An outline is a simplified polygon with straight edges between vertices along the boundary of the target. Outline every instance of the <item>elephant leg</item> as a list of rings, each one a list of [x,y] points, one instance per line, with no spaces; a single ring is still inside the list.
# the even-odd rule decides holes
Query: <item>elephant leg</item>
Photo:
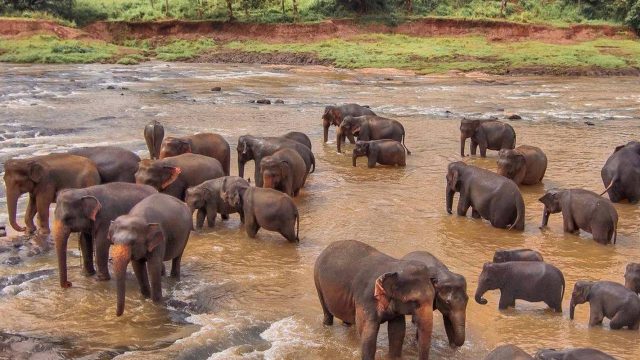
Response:
[[[370,319],[366,318],[365,311],[360,306],[356,306],[356,328],[361,340],[361,358],[364,360],[375,360],[377,337],[379,330],[379,323]]]
[[[355,142],[356,142],[354,137],[353,134],[349,133],[346,136],[349,140],[351,144],[355,144]],[[345,143],[345,141],[344,136],[345,138],[344,134],[343,137],[342,142]]]
[[[245,217],[246,222],[245,224],[245,228],[247,233],[250,238],[255,238],[256,235],[260,227],[257,222],[257,220],[254,215],[250,215]]]
[[[579,229],[572,218],[563,214],[563,226],[564,232],[575,234],[577,235],[579,233]]]
[[[55,194],[44,194],[36,198],[36,205],[38,218],[40,227],[40,231],[44,234],[50,234],[49,223],[49,208],[50,204],[54,202],[54,198]]]
[[[317,285],[316,286],[317,292],[319,299],[323,312],[324,317],[323,318],[323,325],[331,326],[333,323],[334,316],[330,312],[327,307],[325,303],[323,295]]]
[[[487,144],[486,141],[483,141],[479,143],[480,152],[480,156],[482,157],[486,157],[487,148]]]
[[[217,206],[214,206],[214,204],[207,203],[205,209],[206,209],[207,217],[207,223],[210,228],[214,228],[216,219],[218,211],[218,210]],[[223,213],[222,217],[224,220],[225,216]],[[226,215],[227,220],[228,219],[228,215]]]
[[[172,265],[171,272],[170,276],[179,280],[180,276],[181,256],[175,257],[177,258],[172,259]]]
[[[295,242],[297,241],[296,237],[295,228],[295,218],[291,224],[285,224],[285,226],[280,230],[280,234],[284,237],[290,242]]]
[[[457,215],[461,216],[465,216],[468,211],[469,207],[471,207],[471,204],[468,198],[465,193],[461,191],[460,193],[459,200],[457,208]]]
[[[97,280],[102,281],[110,280],[108,265],[110,244],[109,240],[107,238],[107,230],[103,231],[97,231],[94,239],[96,251],[95,252],[95,258],[97,266],[98,273]]]
[[[470,141],[470,155],[476,155],[477,152],[478,142],[471,138]]]
[[[454,342],[455,333],[452,321],[448,315],[443,315],[443,321],[445,329],[446,334],[450,344],[453,344]]]
[[[388,321],[388,327],[389,349],[389,357],[394,358],[401,358],[402,352],[402,347],[406,331],[405,316],[401,316]]]
[[[603,314],[600,307],[598,306],[593,306],[596,304],[591,304],[590,309],[590,315],[589,326],[595,326],[601,324],[604,318]]]
[[[606,245],[610,243],[610,239],[612,238],[612,230],[600,226],[596,227],[592,227],[592,234],[594,241],[595,241],[601,244]]]
[[[548,306],[556,312],[562,313],[562,303],[561,294],[558,294],[560,298],[556,298],[548,299],[544,301]]]
[[[162,298],[161,275],[163,263],[161,258],[155,253],[147,263],[148,275],[150,280],[151,292],[151,297],[152,301],[157,302],[161,302]]]
[[[203,226],[205,219],[205,218],[207,215],[206,211],[203,209],[197,209],[196,222],[196,229],[201,229]]]
[[[36,214],[36,203],[35,196],[29,194],[29,198],[27,206],[25,213],[25,222],[27,235],[33,233],[36,231],[36,226],[34,223],[34,218]]]
[[[510,307],[514,307],[515,305],[515,298],[509,293],[501,290],[501,294],[499,302],[499,308],[500,310],[504,310]]]
[[[367,163],[368,168],[375,168],[377,161],[377,157],[375,156],[369,156],[368,159],[368,165]]]
[[[139,285],[140,291],[144,298],[149,298],[151,295],[146,263],[144,260],[140,261],[135,259],[132,263],[132,267],[137,280]]]
[[[93,239],[91,234],[85,232],[81,232],[79,238],[79,242],[82,255],[83,265],[83,274],[86,276],[93,276],[96,272],[94,267],[93,258]]]
[[[257,159],[254,159],[255,164],[254,179],[257,188],[258,187],[263,187],[263,183],[262,178],[260,175],[260,167],[259,165],[260,159],[255,158]]]
[[[616,330],[623,328],[625,326],[632,326],[630,325],[629,324],[629,318],[631,314],[627,313],[623,310],[617,312],[611,320],[610,323],[610,327],[611,329]]]

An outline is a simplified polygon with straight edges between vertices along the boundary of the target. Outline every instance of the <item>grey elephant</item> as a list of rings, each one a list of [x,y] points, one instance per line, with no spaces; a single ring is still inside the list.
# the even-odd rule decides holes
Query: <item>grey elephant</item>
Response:
[[[372,110],[366,107],[351,103],[340,106],[326,106],[322,117],[323,123],[324,142],[328,142],[328,130],[331,125],[340,126],[343,120],[346,116],[350,116],[354,117],[366,115],[377,115]],[[352,135],[347,135],[351,143],[356,143]]]
[[[67,152],[70,154],[84,157],[89,159],[94,162],[101,178],[101,184],[112,182],[124,182],[135,183],[135,174],[137,170],[140,159],[136,154],[129,150],[114,146],[97,146],[95,147],[86,147],[73,149]]]
[[[164,261],[172,260],[171,276],[179,280],[180,274],[180,262],[192,228],[192,217],[189,208],[180,200],[165,194],[154,194],[146,198],[133,207],[128,214],[120,216],[113,221],[109,227],[108,238],[112,244],[111,249],[114,265],[114,271],[117,284],[117,304],[116,315],[120,316],[124,313],[126,270],[131,261],[142,295],[146,298],[150,297],[155,302],[160,302],[162,298],[161,277]]]
[[[464,151],[465,143],[467,138],[471,138],[470,149],[470,154],[475,156],[477,147],[479,147],[481,157],[486,157],[486,153],[487,149],[491,150],[514,149],[516,142],[516,133],[511,125],[495,120],[484,120],[462,119],[460,126],[460,156],[465,157]]]
[[[640,294],[640,263],[629,263],[626,267],[624,276],[625,280],[625,287],[638,294]]]
[[[411,153],[404,143],[406,134],[404,127],[399,121],[372,115],[366,115],[357,117],[348,116],[344,118],[337,131],[337,151],[341,153],[341,144],[343,137],[351,135],[356,136],[358,140],[365,141],[387,139],[391,139],[401,143],[409,156]]]
[[[244,214],[244,219],[245,229],[249,237],[254,238],[261,227],[267,230],[278,232],[290,242],[299,242],[299,213],[297,208],[291,197],[279,191],[273,189],[252,187],[237,183],[229,186],[223,181],[222,189],[228,189],[222,191],[220,195],[225,202],[236,208],[237,211]]]
[[[562,312],[562,303],[565,287],[565,282],[562,272],[553,265],[542,262],[518,261],[499,263],[485,263],[479,277],[478,286],[475,296],[476,302],[483,305],[487,304],[487,300],[483,298],[483,294],[488,290],[500,289],[499,309],[503,310],[515,306],[516,299],[520,299],[530,302],[544,302],[557,312]]]
[[[540,183],[544,177],[547,167],[547,158],[545,154],[540,148],[527,145],[521,145],[514,149],[501,149],[499,152],[499,157],[497,161],[498,169],[498,174],[506,177],[512,180],[517,184],[532,185]]]
[[[359,157],[364,156],[368,158],[368,167],[371,168],[375,167],[377,163],[384,165],[388,165],[392,166],[396,165],[401,166],[406,166],[406,160],[405,149],[402,144],[394,140],[386,139],[381,140],[363,141],[358,140],[352,154],[352,158],[353,166],[356,167],[356,159]]]
[[[154,120],[147,124],[144,129],[144,136],[150,155],[150,159],[159,159],[160,152],[161,146],[164,136],[164,127],[158,121]]]
[[[486,356],[483,360],[533,360],[533,358],[518,346],[510,344],[505,344],[497,347]]]
[[[625,199],[634,204],[640,200],[640,142],[636,141],[631,141],[625,145],[617,146],[612,155],[608,158],[601,171],[601,176],[606,190],[601,194],[608,193],[609,199],[613,202],[619,202]]]
[[[226,176],[230,175],[230,147],[227,141],[221,135],[213,133],[200,133],[182,137],[168,137],[162,141],[159,158],[162,159],[188,153],[198,154],[214,158],[219,161]]]
[[[541,262],[544,261],[542,255],[537,251],[529,249],[514,249],[512,250],[496,250],[494,254],[493,261],[495,263],[499,263],[513,261],[537,261]]]
[[[434,310],[436,309],[442,313],[446,333],[451,346],[462,346],[465,341],[466,308],[468,303],[467,286],[466,279],[461,275],[450,271],[447,266],[434,256],[426,251],[415,251],[404,256],[401,260],[413,261],[417,261],[424,264],[428,267],[433,286],[435,291]]]
[[[513,181],[498,175],[490,171],[460,162],[454,162],[448,165],[446,193],[446,209],[448,213],[452,214],[453,197],[456,192],[460,193],[457,211],[458,216],[466,216],[468,209],[472,207],[472,217],[477,218],[483,218],[489,220],[494,227],[514,229],[524,231],[525,211],[524,201],[518,187]]]
[[[626,288],[621,284],[609,281],[577,281],[573,290],[570,305],[570,320],[574,318],[575,307],[586,302],[590,302],[590,313],[589,326],[595,326],[601,324],[605,317],[611,319],[610,324],[610,329],[620,329],[627,326],[630,330],[638,330],[640,325],[640,298],[632,291]]]
[[[227,203],[220,196],[221,192],[225,192],[229,186],[249,186],[248,181],[236,176],[226,176],[224,177],[206,181],[196,186],[188,188],[186,192],[185,202],[193,213],[197,210],[196,227],[198,229],[202,228],[206,217],[208,226],[214,228],[217,214],[221,214],[223,220],[229,219],[229,214],[238,212],[236,208]],[[244,215],[241,211],[240,216],[243,223],[244,221]],[[227,188],[222,188],[224,184]]]
[[[599,350],[590,348],[574,348],[572,349],[559,350],[551,349],[542,349],[537,352],[534,359],[539,360],[616,360],[615,358]]]
[[[307,174],[305,163],[302,157],[293,149],[284,148],[277,151],[271,155],[263,157],[260,162],[260,173],[263,183],[263,187],[270,188],[283,192],[292,197],[297,196],[300,190],[306,182]]]
[[[601,244],[607,244],[611,242],[615,244],[617,235],[617,229],[618,215],[616,210],[611,201],[598,195],[590,191],[581,189],[551,189],[547,193],[538,200],[544,204],[543,217],[541,228],[547,227],[550,214],[555,213],[562,212],[563,220],[563,228],[565,232],[577,234],[581,230],[591,233],[595,241]]]

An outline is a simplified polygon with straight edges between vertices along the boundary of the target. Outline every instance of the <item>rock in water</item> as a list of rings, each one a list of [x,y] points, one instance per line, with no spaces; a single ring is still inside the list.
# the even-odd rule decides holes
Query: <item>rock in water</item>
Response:
[[[210,91],[214,92],[218,92],[222,90],[221,87],[214,87],[210,89],[212,90]]]
[[[267,99],[260,99],[256,101],[256,103],[261,104],[271,104],[271,101]]]

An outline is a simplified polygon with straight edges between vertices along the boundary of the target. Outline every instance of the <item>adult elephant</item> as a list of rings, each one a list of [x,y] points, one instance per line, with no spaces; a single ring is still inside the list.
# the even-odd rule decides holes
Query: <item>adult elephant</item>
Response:
[[[452,162],[448,167],[446,193],[446,210],[451,215],[454,194],[459,191],[460,195],[457,210],[458,216],[465,216],[471,206],[473,218],[483,218],[489,220],[494,227],[514,229],[524,231],[525,209],[524,201],[517,185],[511,180],[496,174],[490,171],[460,162]]]
[[[220,135],[212,133],[202,133],[183,137],[167,137],[162,143],[159,158],[162,159],[188,153],[199,154],[217,159],[222,165],[225,176],[229,176],[230,166],[230,147],[227,141]]]
[[[86,275],[95,275],[93,249],[95,245],[95,255],[98,271],[97,280],[110,280],[108,265],[110,243],[107,237],[109,227],[111,222],[121,215],[127,214],[136,204],[145,198],[158,192],[150,186],[118,182],[101,185],[97,185],[81,189],[65,189],[58,193],[54,215],[53,237],[57,252],[60,286],[66,289],[72,285],[67,279],[67,242],[71,232],[79,232],[83,263],[83,270]]]
[[[421,262],[428,267],[435,291],[434,311],[436,309],[442,313],[444,325],[449,342],[451,346],[462,346],[465,341],[466,308],[468,303],[467,286],[466,280],[463,276],[450,271],[447,266],[434,256],[426,251],[415,251],[404,256],[402,260]]]
[[[516,133],[511,125],[495,120],[482,120],[462,119],[460,127],[460,153],[463,158],[465,156],[464,151],[465,143],[467,138],[471,138],[470,151],[470,155],[476,155],[476,150],[479,145],[480,153],[481,157],[486,157],[486,149],[492,150],[513,149],[516,143]]]
[[[67,152],[70,154],[85,157],[89,159],[95,163],[101,179],[101,183],[120,182],[124,182],[135,183],[135,174],[137,170],[140,159],[136,154],[129,150],[120,147],[112,146],[97,146],[95,147],[86,147],[74,149]]]
[[[541,182],[545,174],[547,166],[547,157],[541,149],[537,147],[526,145],[522,145],[514,149],[501,149],[499,152],[499,158],[497,162],[499,174],[513,180],[516,184],[531,185],[537,184]]]
[[[357,117],[348,116],[344,118],[337,131],[337,151],[341,153],[341,144],[343,135],[352,135],[356,136],[358,140],[364,141],[388,139],[391,139],[401,143],[410,156],[411,153],[404,143],[406,133],[404,127],[399,121],[381,117],[374,115],[365,115]]]
[[[614,152],[607,160],[601,171],[601,176],[606,189],[601,195],[606,192],[612,202],[619,202],[625,199],[634,204],[640,200],[640,142],[636,141],[632,141],[624,145],[622,145],[615,148]]]
[[[146,125],[144,129],[144,136],[150,155],[150,159],[159,159],[160,150],[161,146],[164,136],[164,128],[158,121],[154,120]]]
[[[332,325],[334,316],[349,324],[355,324],[361,341],[361,359],[374,359],[379,328],[382,323],[388,322],[389,354],[391,358],[400,358],[405,334],[405,315],[413,315],[417,328],[418,351],[420,359],[428,359],[431,342],[433,314],[433,307],[435,295],[430,272],[426,265],[417,261],[399,260],[382,253],[370,246],[358,241],[337,241],[329,245],[317,258],[314,269],[314,280],[324,315],[323,324]]]
[[[100,175],[94,163],[87,158],[69,154],[50,154],[24,159],[11,159],[6,161],[4,165],[5,171],[4,180],[6,188],[7,206],[10,225],[17,231],[24,231],[33,232],[36,228],[33,220],[37,212],[41,233],[49,233],[49,205],[55,201],[57,192],[67,188],[82,188],[100,184]],[[25,215],[26,228],[19,225],[16,220],[17,201],[23,193],[29,193],[29,200]]]
[[[324,142],[328,142],[328,131],[330,126],[333,125],[338,127],[346,116],[356,117],[366,115],[377,115],[369,108],[353,103],[340,106],[326,106],[322,117],[323,123]],[[347,135],[351,143],[355,143],[355,140],[351,134]]]
[[[254,160],[255,166],[254,179],[257,187],[261,187],[263,183],[260,170],[260,163],[263,157],[272,155],[277,151],[286,148],[296,150],[305,162],[307,174],[315,171],[315,158],[311,149],[297,141],[281,137],[257,137],[250,135],[239,136],[237,148],[239,177],[244,177],[244,167],[247,161]]]
[[[539,360],[615,360],[617,359],[599,350],[590,348],[574,348],[572,349],[559,350],[553,349],[542,349],[537,352],[534,359]]]
[[[300,132],[292,131],[281,136],[285,138],[296,141],[306,146],[310,149],[312,149],[312,146],[310,138],[304,133]]]
[[[149,185],[161,192],[175,197],[184,201],[187,188],[198,185],[205,181],[225,176],[219,161],[213,158],[197,154],[187,153],[176,156],[158,160],[141,160],[136,176],[136,183]]]

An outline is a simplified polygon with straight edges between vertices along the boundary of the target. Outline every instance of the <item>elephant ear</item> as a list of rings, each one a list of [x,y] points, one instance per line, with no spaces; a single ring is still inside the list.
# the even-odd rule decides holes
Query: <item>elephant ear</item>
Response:
[[[388,307],[390,303],[391,294],[394,286],[398,279],[398,272],[392,273],[386,273],[377,278],[375,283],[374,292],[374,297],[377,302],[377,310],[380,312],[384,312]]]
[[[627,145],[621,145],[617,146],[614,150],[614,154],[615,153],[624,148]]]
[[[98,213],[102,208],[101,204],[97,198],[93,196],[83,196],[81,199],[83,211],[86,216],[93,221],[96,221],[96,217]]]
[[[179,167],[165,166],[163,167],[167,170],[168,170],[169,174],[168,179],[164,180],[161,186],[162,191],[163,190],[165,189],[175,181],[181,173],[182,172],[180,168]]]
[[[32,162],[30,165],[29,170],[29,177],[33,182],[38,183],[42,180],[45,175],[45,171],[44,167],[40,164],[36,162]]]
[[[458,187],[459,177],[459,170],[455,168],[454,168],[452,169],[451,170],[451,176],[450,183],[451,181],[451,186],[450,190],[455,192]]]
[[[331,112],[332,112],[333,119],[332,120],[335,126],[336,125],[337,127],[339,121],[342,117],[342,115],[339,109],[337,108],[333,108]]]
[[[551,207],[552,202],[553,204],[554,196],[555,195],[553,192],[549,191],[539,199],[540,202],[544,204],[547,208]]]
[[[112,244],[114,243],[112,238],[116,229],[115,221],[112,220],[108,229],[107,238],[107,239],[111,245]]]
[[[192,153],[192,151],[191,144],[187,141],[182,140],[181,139],[180,144],[181,153]]]
[[[164,235],[160,226],[160,224],[156,223],[149,223],[148,227],[146,239],[147,252],[151,252],[159,245],[164,241]]]

